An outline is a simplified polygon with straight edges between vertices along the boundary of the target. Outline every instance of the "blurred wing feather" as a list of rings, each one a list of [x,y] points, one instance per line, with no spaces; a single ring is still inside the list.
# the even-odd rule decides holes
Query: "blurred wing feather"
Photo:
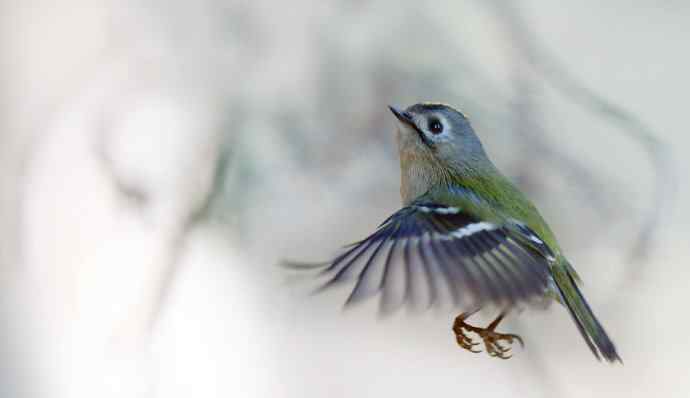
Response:
[[[323,273],[330,277],[323,287],[327,288],[344,280],[356,278],[354,287],[345,304],[349,305],[382,291],[381,309],[385,312],[391,311],[407,303],[418,305],[422,300],[428,307],[444,300],[455,306],[478,308],[490,303],[499,306],[511,305],[541,297],[547,289],[549,277],[549,263],[552,253],[533,231],[521,224],[508,222],[501,225],[483,220],[459,208],[431,203],[416,203],[401,209],[384,221],[372,235],[350,246],[324,268]]]

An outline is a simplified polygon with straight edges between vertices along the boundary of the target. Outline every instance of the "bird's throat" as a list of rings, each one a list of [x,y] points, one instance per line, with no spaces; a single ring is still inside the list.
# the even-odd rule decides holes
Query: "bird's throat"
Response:
[[[401,176],[401,185],[400,189],[402,201],[404,205],[409,204],[421,196],[427,193],[434,186],[441,183],[443,178],[439,173],[438,167],[434,167],[434,164],[427,159],[420,159],[419,153],[407,153],[403,151],[400,154]]]

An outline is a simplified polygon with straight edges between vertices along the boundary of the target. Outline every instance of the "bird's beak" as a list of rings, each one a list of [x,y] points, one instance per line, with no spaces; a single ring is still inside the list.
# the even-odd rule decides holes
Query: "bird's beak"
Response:
[[[389,108],[398,120],[404,125],[406,125],[417,133],[422,142],[428,147],[432,147],[433,145],[420,129],[416,125],[412,116],[409,112],[402,111],[394,106],[389,105]]]
[[[399,109],[393,106],[389,105],[389,108],[391,111],[399,121],[410,126],[411,127],[416,130],[417,129],[412,117],[412,115],[407,112],[399,110]]]

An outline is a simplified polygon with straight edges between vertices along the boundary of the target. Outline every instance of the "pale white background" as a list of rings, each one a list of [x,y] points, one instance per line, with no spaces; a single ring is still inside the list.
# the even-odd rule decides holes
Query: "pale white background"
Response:
[[[511,106],[516,59],[520,56],[495,9],[479,1],[433,3],[294,1],[287,4],[268,2],[61,1],[5,1],[0,6],[0,237],[2,340],[1,395],[24,397],[266,397],[568,396],[683,397],[690,393],[687,302],[690,252],[686,241],[690,193],[685,183],[690,57],[690,4],[682,1],[582,1],[566,6],[559,2],[523,1],[518,8],[535,35],[582,82],[647,122],[671,148],[679,178],[674,210],[664,211],[649,263],[631,263],[627,254],[640,211],[650,206],[653,173],[643,151],[619,131],[546,89],[536,94],[550,139],[610,183],[629,216],[615,226],[587,211],[590,205],[567,194],[578,189],[577,180],[545,178],[543,184],[565,184],[565,190],[535,197],[561,236],[585,282],[587,296],[617,342],[625,367],[596,363],[561,308],[512,316],[504,327],[524,335],[528,347],[506,362],[457,350],[450,331],[451,311],[417,315],[399,314],[378,322],[374,302],[344,313],[339,310],[344,291],[309,297],[310,285],[275,266],[282,257],[320,259],[375,227],[398,204],[397,173],[388,103],[408,104],[418,100],[475,101],[457,106],[489,109],[474,120],[490,151],[504,168],[532,155],[493,120],[492,112]],[[229,187],[219,194],[213,176],[226,147],[233,153],[225,167]],[[493,95],[467,71],[479,71],[492,86]],[[394,88],[374,85],[395,69]],[[441,89],[416,80],[431,75]],[[456,57],[471,67],[456,66]]]

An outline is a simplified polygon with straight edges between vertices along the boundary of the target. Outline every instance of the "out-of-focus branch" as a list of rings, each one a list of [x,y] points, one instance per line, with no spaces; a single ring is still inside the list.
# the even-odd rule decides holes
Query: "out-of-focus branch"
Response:
[[[146,290],[142,292],[143,298],[134,315],[127,322],[125,333],[135,338],[145,338],[154,326],[164,306],[179,268],[179,263],[188,237],[195,227],[203,220],[219,190],[222,189],[230,152],[226,147],[214,151],[213,168],[213,175],[203,196],[182,206],[176,207],[175,214],[167,214],[162,226],[166,234],[160,238],[164,240],[160,260],[161,266],[151,270]],[[103,121],[94,146],[94,153],[102,166],[102,170],[114,186],[116,192],[145,217],[156,212],[156,193],[153,186],[145,186],[142,182],[130,179],[120,171],[108,145],[110,128],[107,121]]]
[[[673,196],[675,179],[673,165],[668,148],[658,139],[653,130],[633,114],[618,106],[582,84],[551,54],[537,40],[527,26],[514,2],[495,1],[491,3],[509,31],[515,44],[528,63],[552,86],[573,102],[620,127],[626,136],[638,142],[647,153],[656,172],[652,204],[644,218],[641,228],[630,253],[631,259],[644,260],[648,255],[661,219],[659,212],[668,210]]]
[[[107,127],[104,125],[105,121],[101,120],[101,125],[98,132],[94,147],[95,158],[100,162],[102,171],[107,175],[109,181],[113,183],[115,189],[120,195],[120,197],[126,200],[139,210],[145,208],[150,199],[149,194],[144,188],[126,181],[116,172],[116,168],[110,153],[107,148],[107,140],[106,135]]]
[[[517,115],[517,119],[513,127],[524,147],[529,148],[529,152],[538,154],[540,160],[548,163],[551,169],[558,170],[567,180],[576,181],[580,189],[576,192],[582,195],[583,203],[588,203],[589,207],[597,212],[601,217],[610,216],[614,211],[614,205],[616,201],[611,190],[606,190],[602,181],[577,159],[562,151],[550,141],[540,120],[541,112],[532,94],[535,90],[537,83],[531,75],[522,66],[522,62],[518,62],[515,75],[515,80],[517,87],[517,91],[514,108]],[[522,170],[527,170],[532,163],[532,157],[529,157],[528,164]]]
[[[147,322],[149,331],[154,326],[164,306],[172,284],[179,267],[179,262],[185,242],[193,229],[199,225],[207,216],[215,198],[219,197],[221,190],[225,187],[224,182],[231,154],[229,147],[225,144],[215,161],[213,173],[213,177],[210,184],[210,188],[203,198],[185,217],[178,232],[174,236],[170,243],[170,250],[168,270],[159,288],[157,298]],[[223,142],[228,143],[231,141],[227,139]]]

